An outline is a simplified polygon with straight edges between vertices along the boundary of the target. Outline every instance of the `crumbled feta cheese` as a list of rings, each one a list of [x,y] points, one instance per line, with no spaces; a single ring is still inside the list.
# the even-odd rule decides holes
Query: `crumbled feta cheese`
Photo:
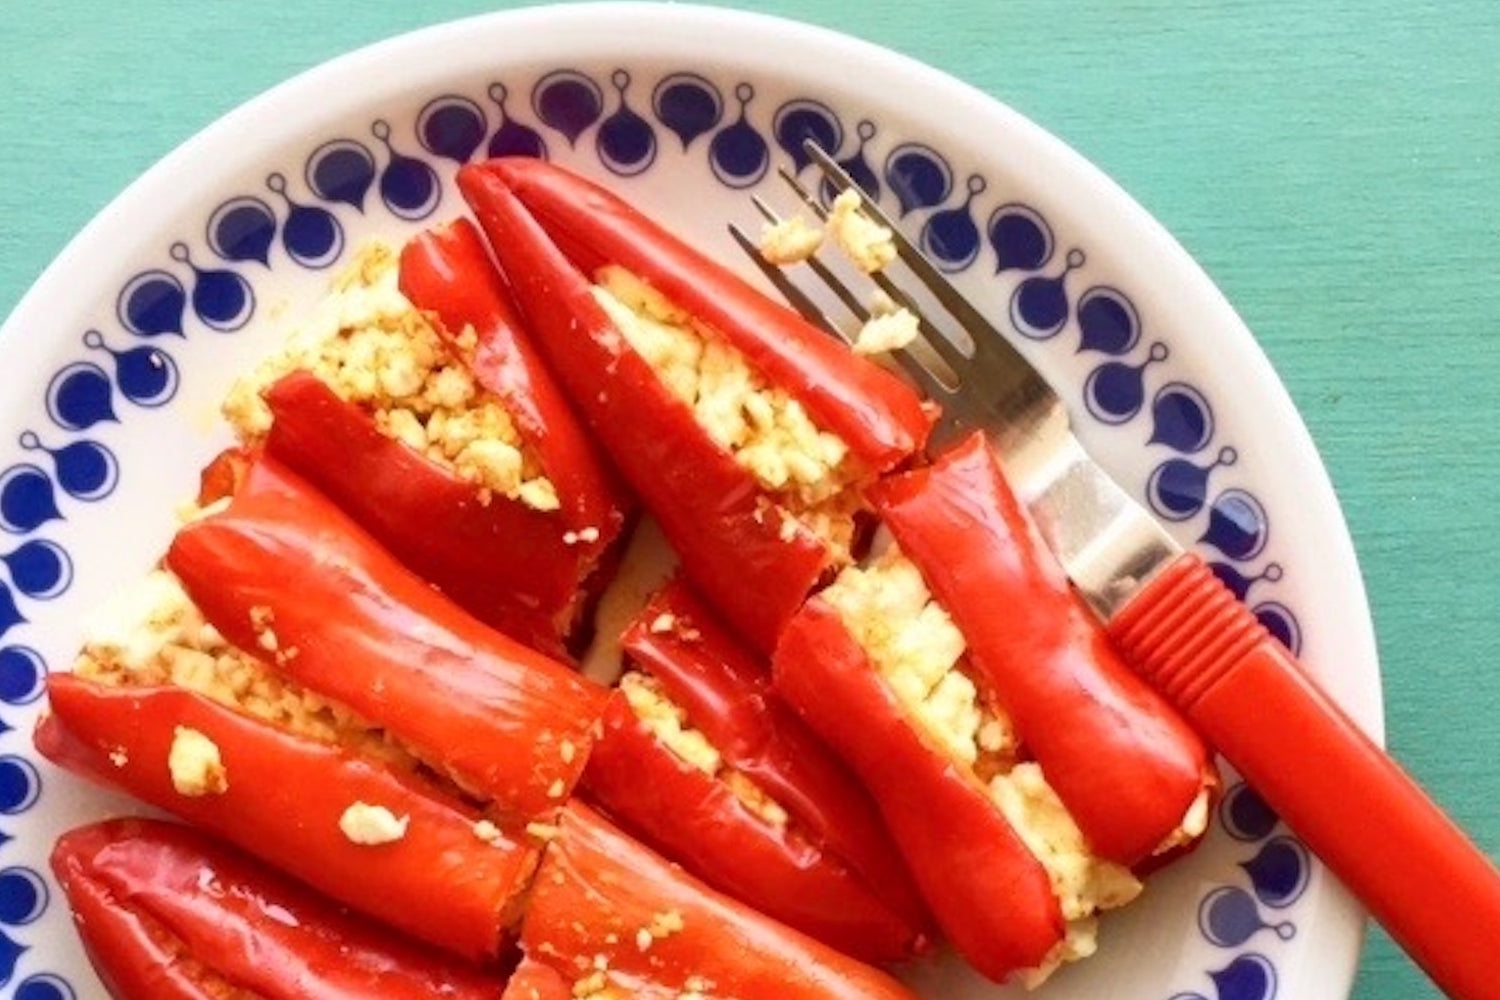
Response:
[[[319,742],[347,746],[406,770],[414,766],[409,755],[345,709],[296,686],[261,661],[230,644],[204,618],[173,574],[159,568],[120,592],[84,624],[84,648],[74,663],[74,671],[81,677],[108,685],[145,687],[169,684],[196,692],[216,702]],[[295,646],[278,651],[282,657],[295,653]]]
[[[885,353],[905,348],[915,340],[919,333],[919,321],[915,314],[903,307],[891,313],[874,315],[861,326],[852,347],[855,353],[867,355]]]
[[[598,541],[600,537],[600,532],[598,528],[593,526],[588,526],[579,530],[578,534],[578,538],[585,543],[593,543]]]
[[[488,819],[481,819],[474,824],[472,829],[476,838],[486,843],[494,844],[501,839],[502,835],[501,829]]]
[[[750,778],[725,764],[721,755],[702,732],[688,725],[686,712],[668,698],[654,678],[632,671],[622,676],[619,685],[635,715],[648,727],[654,737],[683,762],[709,776],[722,780],[748,810],[774,827],[785,828],[790,821],[785,810]]]
[[[812,527],[830,532],[822,536],[838,543],[834,536],[852,536],[852,512],[837,502],[858,472],[847,460],[848,447],[836,436],[819,429],[800,402],[784,390],[770,386],[739,351],[633,275],[619,267],[606,267],[597,275],[594,296],[633,349],[651,366],[671,393],[692,409],[700,426],[766,489]],[[826,521],[817,521],[815,512],[825,513]]]
[[[773,223],[765,223],[762,228],[758,248],[763,259],[770,263],[785,266],[805,261],[815,253],[823,242],[824,234],[821,228],[811,225],[801,215],[794,215]]]
[[[945,610],[932,598],[917,567],[893,547],[868,568],[847,567],[822,594],[860,645],[869,653],[872,663],[903,706],[944,752],[963,764],[976,765],[982,754],[1003,757],[1013,754],[1017,741],[1010,722],[997,708],[984,704],[973,681],[964,673],[960,663],[967,643]]]
[[[575,760],[577,749],[575,745],[571,740],[563,739],[559,745],[559,758],[565,764],[570,764]]]
[[[258,442],[269,430],[272,418],[261,393],[281,377],[299,369],[312,372],[338,396],[367,410],[381,431],[474,484],[483,503],[497,493],[546,512],[560,508],[556,491],[524,444],[501,399],[481,388],[427,315],[415,309],[398,289],[398,257],[390,247],[375,243],[362,251],[351,269],[335,283],[332,293],[314,309],[304,324],[292,332],[280,350],[233,386],[222,409],[243,442]],[[459,338],[458,352],[473,349],[475,337],[468,329]]]
[[[1152,854],[1161,854],[1196,840],[1206,832],[1210,814],[1210,791],[1206,787],[1201,789],[1186,811],[1177,828],[1168,835]]]
[[[879,271],[891,263],[898,256],[891,230],[870,219],[861,209],[861,199],[857,191],[849,188],[838,195],[831,206],[826,223],[828,234],[859,268],[868,273]]]
[[[676,622],[675,614],[664,612],[655,617],[650,623],[648,627],[649,632],[656,634],[661,634],[670,632],[673,628]]]
[[[548,797],[554,799],[560,799],[566,794],[566,786],[562,778],[557,778],[549,786],[547,790]]]
[[[349,841],[364,846],[377,846],[401,840],[406,834],[409,822],[409,816],[397,817],[393,812],[384,806],[355,802],[343,811],[339,821],[339,828]]]
[[[561,832],[556,825],[533,821],[527,824],[526,831],[528,835],[538,840],[549,841],[555,838]]]
[[[177,726],[175,730],[168,758],[168,766],[174,789],[183,796],[192,797],[224,794],[228,788],[227,774],[217,745],[202,732],[185,726]]]

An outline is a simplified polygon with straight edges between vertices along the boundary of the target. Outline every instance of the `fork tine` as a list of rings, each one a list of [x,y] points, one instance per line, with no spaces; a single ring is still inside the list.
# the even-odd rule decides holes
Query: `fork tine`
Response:
[[[780,267],[765,260],[754,241],[736,224],[730,222],[728,229],[734,240],[795,311],[817,327],[847,344],[851,343],[851,338],[838,328],[801,289],[783,271]]]
[[[862,209],[872,220],[889,229],[901,260],[969,335],[974,345],[974,356],[959,363],[968,366],[996,361],[1004,363],[1009,359],[996,356],[998,352],[1014,351],[1001,333],[972,305],[901,231],[895,223],[852,179],[832,157],[812,140],[804,142],[804,148],[828,181],[838,191],[853,190],[859,195]]]

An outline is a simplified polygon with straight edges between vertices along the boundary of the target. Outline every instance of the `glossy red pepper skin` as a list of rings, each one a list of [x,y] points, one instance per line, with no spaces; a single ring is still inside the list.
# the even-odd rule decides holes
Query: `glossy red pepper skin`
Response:
[[[476,960],[495,959],[506,939],[535,863],[535,850],[505,838],[482,842],[473,831],[482,814],[415,775],[394,772],[384,765],[278,729],[177,687],[121,688],[104,686],[69,674],[54,674],[47,680],[51,711],[38,725],[34,741],[41,754],[56,764],[171,813],[239,847],[344,904],[440,948]],[[196,730],[218,746],[228,785],[221,794],[183,795],[174,785],[168,761],[177,726]],[[405,836],[381,845],[356,845],[339,829],[343,810],[359,801],[409,818]]]
[[[474,619],[402,565],[332,503],[265,455],[251,462],[227,509],[184,526],[172,543],[165,561],[205,616],[233,645],[261,656],[296,683],[350,708],[361,718],[385,730],[467,790],[489,801],[498,814],[521,823],[549,813],[571,792],[587,759],[592,729],[606,698],[605,690],[571,670]],[[266,627],[274,637],[275,650],[264,649]]]
[[[1208,750],[1184,719],[1122,661],[1095,618],[1072,590],[1055,559],[1039,539],[982,436],[976,433],[927,467],[889,478],[870,492],[880,516],[967,640],[970,663],[1003,704],[1020,738],[1078,824],[1095,854],[1129,867],[1147,859],[1178,828],[1193,801],[1213,780]]]
[[[1065,933],[1064,919],[1046,872],[1005,819],[975,775],[941,755],[911,723],[833,607],[814,596],[785,630],[772,663],[776,688],[855,771],[871,793],[942,931],[978,971],[996,981],[1041,964]]]
[[[275,874],[187,827],[151,820],[129,819],[103,822],[74,830],[58,838],[50,864],[68,899],[78,931],[96,969],[115,1000],[162,1000],[167,997],[222,997],[225,985],[248,990],[267,1000],[422,1000],[437,995],[460,1000],[495,1000],[501,980],[363,920],[300,885]]]
[[[562,810],[555,835],[545,850],[520,936],[528,958],[547,964],[575,981],[589,974],[599,960],[627,996],[675,997],[699,979],[706,997],[749,1000],[913,1000],[912,994],[891,978],[710,889],[634,841],[576,800]],[[680,927],[646,941],[638,936],[669,914],[680,919]]]
[[[750,779],[791,816],[796,834],[768,839],[767,824],[747,812],[721,783],[691,769],[683,775],[681,762],[642,728],[624,705],[606,715],[605,731],[586,779],[599,802],[629,829],[712,884],[787,923],[868,960],[894,961],[925,949],[930,917],[874,806],[853,775],[772,691],[769,665],[742,645],[679,578],[656,592],[621,635],[621,647],[631,663],[656,679],[665,694],[686,712],[689,725],[702,732],[728,765]],[[649,796],[639,795],[645,782],[629,778],[636,765],[660,772],[698,810],[708,809],[711,800],[721,819],[695,825],[733,839],[729,832],[750,825],[749,835],[768,852],[765,871],[751,870],[731,843],[715,844],[677,821],[665,783]],[[815,893],[808,879],[816,874],[829,888]]]
[[[551,967],[528,957],[524,957],[507,981],[506,990],[500,1000],[575,1000],[572,988],[574,980],[567,978]]]
[[[593,270],[602,263],[620,264],[711,325],[763,372],[767,380],[803,400],[824,428],[843,437],[853,460],[872,473],[893,467],[920,448],[928,427],[927,415],[912,391],[883,371],[835,346],[821,333],[643,218],[621,200],[554,167],[538,173],[522,163],[504,160],[460,170],[459,182],[552,368],[620,472],[659,523],[689,577],[730,624],[764,655],[774,648],[775,636],[835,559],[823,541],[800,525],[786,533],[775,499],[699,425],[690,408],[670,393],[649,365],[625,340],[590,293]],[[579,214],[563,204],[577,198]]]

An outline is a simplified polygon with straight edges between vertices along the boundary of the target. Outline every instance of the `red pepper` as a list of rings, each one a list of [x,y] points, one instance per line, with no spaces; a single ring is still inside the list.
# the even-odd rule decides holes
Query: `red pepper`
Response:
[[[585,180],[536,161],[504,159],[461,169],[458,179],[542,349],[577,408],[680,556],[685,571],[705,596],[760,652],[769,654],[779,631],[835,559],[824,542],[798,522],[787,532],[777,500],[699,425],[690,408],[671,393],[646,361],[632,349],[590,292],[596,268],[619,264],[724,338],[768,381],[801,401],[815,422],[849,446],[849,460],[870,475],[895,467],[922,447],[930,420],[918,397],[894,376],[838,346],[797,316],[643,217],[626,203]]]
[[[399,773],[340,748],[291,734],[178,687],[126,688],[104,686],[69,674],[54,674],[47,682],[51,709],[34,733],[37,749],[52,762],[165,810],[244,849],[338,901],[441,948],[478,960],[496,958],[514,922],[536,860],[534,850],[502,837],[486,842],[474,832],[482,814],[414,774]],[[177,789],[168,760],[180,726],[200,733],[217,746],[226,779],[222,791],[190,796]],[[340,828],[341,816],[354,803],[381,806],[408,821],[402,838],[378,845],[355,844]]]
[[[296,883],[276,875],[186,827],[149,820],[114,820],[73,830],[58,839],[51,856],[52,869],[67,896],[77,928],[94,967],[116,1000],[213,1000],[239,988],[268,1000],[422,1000],[437,995],[459,1000],[494,1000],[500,981],[464,963],[420,947],[380,926],[362,921]]]
[[[893,979],[713,891],[620,832],[588,808],[574,801],[562,811],[556,832],[545,851],[520,936],[528,958],[547,964],[576,984],[600,970],[624,995],[669,998],[694,989],[706,998],[750,1000],[913,1000],[912,994]]]
[[[298,372],[279,380],[263,394],[274,418],[265,448],[324,492],[414,570],[482,620],[554,655],[580,626],[591,599],[610,576],[629,505],[528,341],[479,237],[469,223],[420,234],[402,250],[400,269],[401,291],[419,308],[435,315],[456,356],[467,360],[481,386],[499,398],[520,436],[559,495],[560,510],[545,512],[499,494],[483,500],[476,485],[381,431],[367,411],[343,400],[311,373]],[[472,328],[480,345],[471,353],[459,348],[456,335]]]
[[[524,957],[510,977],[501,1000],[575,1000],[572,988],[572,980],[565,978],[551,967],[528,957]]]
[[[843,951],[871,961],[895,961],[925,950],[928,915],[871,801],[852,776],[771,692],[769,671],[722,627],[679,580],[656,593],[622,635],[622,647],[635,664],[655,678],[666,697],[686,711],[687,724],[703,733],[727,765],[751,781],[788,814],[790,823],[777,826],[748,809],[728,785],[683,761],[638,718],[622,691],[613,695],[583,783],[588,796],[630,832],[720,890]]]
[[[820,598],[813,597],[785,630],[772,663],[776,688],[853,768],[874,798],[941,929],[959,952],[981,973],[999,982],[1015,971],[1039,967],[1066,932],[1063,917],[1045,869],[1023,843],[973,773],[959,767],[934,748],[912,724],[836,611]]]
[[[567,667],[481,624],[408,570],[330,502],[265,456],[252,463],[228,509],[186,525],[174,540],[165,561],[205,616],[232,644],[274,662],[279,672],[382,728],[469,791],[491,801],[500,814],[521,822],[549,813],[570,794],[586,762],[594,723],[603,707],[606,691]]]
[[[1098,855],[1129,867],[1147,858],[1178,828],[1194,799],[1215,781],[1207,749],[1185,721],[1120,659],[1096,619],[1071,589],[1059,565],[1039,539],[981,434],[975,434],[927,467],[888,479],[870,492],[880,516],[966,639],[971,664],[1003,705],[1022,741]]]

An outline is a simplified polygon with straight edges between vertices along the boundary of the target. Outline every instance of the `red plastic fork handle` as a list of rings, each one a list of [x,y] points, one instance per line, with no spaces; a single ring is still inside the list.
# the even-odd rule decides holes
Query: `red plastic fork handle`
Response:
[[[1397,765],[1355,725],[1197,557],[1184,554],[1109,621],[1108,630],[1132,664],[1173,702],[1368,909],[1446,994],[1461,1000],[1494,1000],[1500,993],[1495,962],[1500,942],[1500,871]]]

